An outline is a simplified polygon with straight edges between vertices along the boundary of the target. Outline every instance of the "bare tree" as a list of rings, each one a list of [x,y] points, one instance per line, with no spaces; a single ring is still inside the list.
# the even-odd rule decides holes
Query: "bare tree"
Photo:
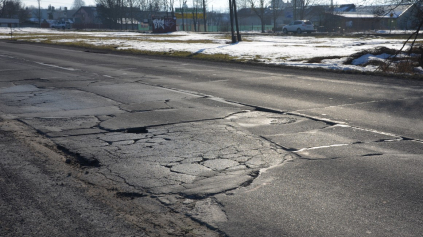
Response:
[[[50,5],[48,7],[48,18],[49,20],[53,20],[54,18],[54,16],[55,8]]]
[[[17,18],[22,22],[26,20],[29,16],[29,10],[26,10],[24,6],[20,0],[2,0],[4,1],[0,1],[0,18]]]
[[[249,8],[251,5],[249,2],[249,0],[238,0],[237,3],[238,8],[241,9]]]
[[[21,7],[21,2],[18,0],[5,0],[1,2],[0,9],[0,17],[3,18],[13,18],[17,17],[18,12]]]
[[[171,12],[171,16],[174,17],[174,3],[175,5],[174,0],[169,0],[169,11]]]
[[[153,15],[156,15],[161,9],[161,4],[159,0],[145,0],[145,7],[146,7],[144,11],[148,12],[147,13],[147,19],[151,19]],[[152,23],[153,22],[150,22],[150,26]]]
[[[96,0],[97,6],[97,11],[100,19],[102,20],[103,24],[110,28],[116,28],[120,17],[121,17],[120,12],[120,4],[119,0]]]
[[[19,18],[20,22],[22,22],[26,21],[30,16],[30,10],[23,5],[22,5],[21,9],[18,12],[18,20]]]
[[[72,9],[74,10],[78,10],[80,7],[85,6],[85,2],[82,0],[74,0],[73,4],[72,5]]]
[[[193,7],[191,12],[192,14],[192,18],[194,30],[196,33],[197,29],[197,17],[198,9],[195,7]]]
[[[182,28],[184,32],[185,30],[185,17],[184,12],[185,14],[185,10],[187,7],[187,0],[180,0],[180,6],[182,18]]]
[[[162,9],[166,12],[166,16],[169,17],[169,4],[168,0],[161,0],[160,3]]]
[[[35,19],[36,17],[38,22],[38,19],[41,19],[41,14],[39,14],[39,10],[38,7],[32,5],[28,7],[28,12],[29,16],[35,16]]]
[[[314,5],[318,4],[319,0],[293,0],[293,14],[294,20],[300,20],[305,19],[306,15],[306,9],[312,5]]]
[[[127,2],[127,4],[129,8],[129,14],[131,25],[131,29],[134,30],[134,3],[135,5],[134,0],[126,0]],[[127,21],[126,22],[127,24]]]
[[[118,0],[118,17],[119,21],[118,22],[121,30],[123,30],[123,26],[125,21],[126,16],[125,15],[125,3],[127,3],[123,0]],[[125,25],[126,27],[127,29],[127,25]]]
[[[210,19],[213,23],[213,24],[217,26],[218,31],[225,32],[229,31],[230,29],[230,25],[229,27],[230,22],[229,21],[225,15],[226,15],[225,13],[217,12],[212,12],[209,17],[209,21]]]
[[[136,4],[141,10],[142,11],[147,11],[148,9],[148,1],[146,0],[136,0]]]
[[[386,60],[386,64],[380,66],[378,70],[386,71],[393,70],[396,72],[404,72],[404,70],[411,70],[416,64],[423,68],[423,46],[416,47],[416,41],[418,38],[421,30],[423,30],[423,0],[410,0],[406,2],[402,0],[389,0],[384,4],[388,3],[387,7],[381,9],[379,8],[375,15],[380,16],[389,16],[394,18],[395,10],[406,4],[410,5],[410,8],[407,9],[408,13],[407,17],[404,17],[405,24],[405,28],[409,30],[409,26],[413,30],[409,37],[404,43],[401,49],[397,51],[394,55],[392,55]],[[394,70],[390,67],[395,61]],[[400,54],[404,54],[400,57],[396,57]],[[420,55],[416,59],[416,55]],[[407,67],[410,69],[403,69]],[[404,57],[405,54],[408,57]]]
[[[201,9],[202,0],[193,0],[192,5],[193,3],[192,13],[192,17],[194,29],[194,31],[199,31],[198,20],[198,12],[200,7]]]
[[[251,8],[259,18],[261,23],[261,32],[264,33],[265,33],[265,18],[267,15],[267,10],[266,1],[264,0],[249,0],[249,1]]]
[[[271,13],[273,20],[273,31],[276,32],[277,28],[277,20],[281,15],[283,12],[283,4],[282,0],[271,0]]]

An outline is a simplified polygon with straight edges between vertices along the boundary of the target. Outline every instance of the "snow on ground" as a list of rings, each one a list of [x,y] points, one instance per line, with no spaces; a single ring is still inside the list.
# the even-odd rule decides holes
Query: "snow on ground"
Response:
[[[380,59],[386,59],[390,55],[365,55],[353,61],[354,65],[344,65],[343,63],[349,55],[382,46],[395,49],[401,49],[404,40],[392,39],[380,37],[356,37],[346,38],[303,36],[293,36],[285,35],[281,36],[261,35],[244,35],[242,42],[231,44],[228,36],[220,34],[205,34],[190,32],[177,32],[166,34],[157,34],[130,32],[68,31],[63,31],[51,29],[25,28],[15,28],[12,35],[30,37],[32,41],[42,41],[53,35],[60,35],[59,39],[52,41],[61,42],[75,42],[80,41],[94,45],[112,45],[120,49],[133,49],[147,51],[156,51],[167,52],[184,51],[193,53],[212,54],[226,54],[239,59],[248,60],[270,64],[303,67],[314,67],[331,69],[346,70],[373,71],[375,67],[370,65],[365,67],[359,66],[371,60]],[[319,63],[307,63],[307,60],[316,57],[329,57],[338,55],[339,59],[326,59]],[[0,28],[0,38],[9,38],[10,28]],[[405,33],[401,31],[395,33]]]

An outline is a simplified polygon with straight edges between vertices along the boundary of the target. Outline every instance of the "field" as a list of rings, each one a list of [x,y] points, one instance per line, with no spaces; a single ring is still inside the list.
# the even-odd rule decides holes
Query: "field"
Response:
[[[90,48],[130,52],[142,54],[200,58],[209,60],[246,62],[299,67],[322,68],[326,69],[368,72],[382,71],[386,73],[417,74],[423,74],[422,61],[422,39],[416,41],[412,51],[410,51],[410,42],[404,46],[405,37],[388,35],[384,36],[379,36],[364,34],[329,36],[299,35],[267,35],[244,33],[242,41],[232,45],[230,34],[210,34],[187,32],[177,32],[166,34],[157,34],[134,32],[100,31],[66,31],[50,29],[24,28],[0,28],[0,39],[10,39],[18,41],[28,41],[44,43],[69,45]],[[411,54],[397,53],[402,47],[404,52],[411,52]]]

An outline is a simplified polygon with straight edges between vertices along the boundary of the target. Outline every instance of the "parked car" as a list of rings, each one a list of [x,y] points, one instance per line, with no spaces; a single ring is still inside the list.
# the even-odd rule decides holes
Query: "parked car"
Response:
[[[307,20],[298,20],[293,22],[292,21],[289,25],[285,25],[282,30],[284,34],[287,34],[288,32],[292,32],[300,34],[301,33],[305,32],[310,33],[315,31],[314,26],[311,21]]]
[[[63,21],[59,21],[57,22],[56,22],[52,24],[51,23],[51,28],[64,29],[69,29],[71,28],[71,24],[68,22]]]

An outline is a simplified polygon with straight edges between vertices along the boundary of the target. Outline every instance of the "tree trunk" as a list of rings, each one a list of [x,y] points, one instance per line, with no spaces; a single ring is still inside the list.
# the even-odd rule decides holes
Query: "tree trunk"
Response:
[[[192,15],[194,30],[196,33],[197,29],[197,25],[196,21],[197,17],[196,12],[197,12],[197,8],[195,7],[193,10]]]
[[[38,16],[39,26],[41,29],[41,9],[40,4],[41,0],[38,0]]]
[[[204,32],[207,32],[206,21],[206,9],[205,0],[203,0],[203,18],[204,28]]]
[[[276,18],[272,19],[274,20],[273,28],[273,32],[276,33],[277,28],[276,30],[277,27]]]
[[[131,29],[134,30],[133,14],[133,5],[132,0],[130,0],[130,10],[131,24]]]
[[[182,7],[182,28],[184,32],[185,30],[184,17],[184,12]]]

